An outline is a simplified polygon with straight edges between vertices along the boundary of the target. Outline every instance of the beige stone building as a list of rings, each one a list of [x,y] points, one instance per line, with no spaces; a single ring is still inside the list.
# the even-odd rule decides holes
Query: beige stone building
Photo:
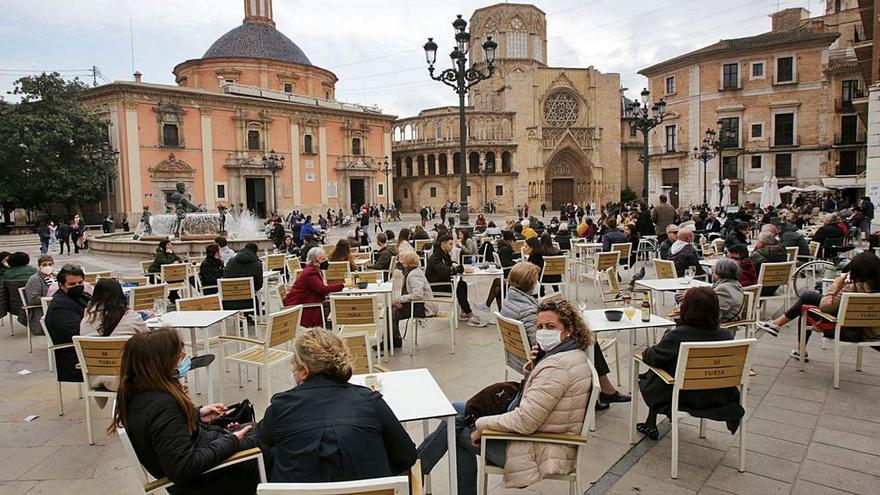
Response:
[[[481,45],[489,35],[498,42],[495,76],[474,86],[467,99],[468,147],[467,157],[461,161],[458,150],[459,126],[457,107],[444,107],[424,110],[414,117],[399,119],[393,129],[394,197],[404,211],[411,211],[425,205],[439,206],[449,200],[459,201],[459,167],[462,162],[468,167],[469,205],[478,212],[484,201],[494,202],[500,211],[509,211],[527,202],[533,210],[545,203],[549,209],[556,209],[560,203],[618,200],[620,192],[620,131],[620,79],[618,74],[605,74],[593,68],[547,67],[547,26],[544,12],[532,5],[505,3],[477,9],[470,18],[471,54],[475,66],[485,69]],[[450,62],[443,60],[436,64],[441,71]],[[439,82],[435,91],[450,91]]]
[[[730,179],[733,201],[757,200],[758,196],[746,196],[743,192],[760,186],[764,177],[777,176],[780,186],[817,184],[844,190],[844,194],[852,198],[864,187],[866,137],[864,120],[858,117],[853,102],[862,97],[865,85],[852,49],[862,35],[857,0],[826,1],[826,15],[810,18],[806,9],[796,8],[783,10],[772,15],[772,31],[745,38],[725,40],[649,67],[639,72],[649,78],[652,99],[665,98],[670,116],[650,136],[651,167],[649,185],[651,198],[668,191],[674,204],[701,204],[704,188],[702,164],[689,152],[701,143],[707,129],[729,128],[731,135],[722,159],[716,158],[708,164],[708,187],[724,179]]]

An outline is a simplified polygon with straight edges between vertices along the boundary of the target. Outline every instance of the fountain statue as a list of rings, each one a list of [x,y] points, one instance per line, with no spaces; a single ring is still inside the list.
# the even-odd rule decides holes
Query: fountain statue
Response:
[[[173,212],[173,205],[170,203],[166,203],[165,208],[165,213],[168,214],[172,214]]]
[[[141,218],[141,222],[143,226],[143,235],[152,235],[152,227],[150,221],[151,214],[149,210],[149,206],[145,205],[143,208],[143,213]]]
[[[225,205],[221,204],[218,209],[220,217],[220,223],[218,235],[225,236],[227,235],[225,228],[226,218],[227,209]]]
[[[205,209],[195,205],[191,201],[191,196],[185,192],[185,184],[179,181],[176,185],[176,191],[171,194],[169,203],[176,206],[176,223],[173,230],[175,236],[180,237],[183,233],[183,223],[188,213],[201,212],[205,212]]]

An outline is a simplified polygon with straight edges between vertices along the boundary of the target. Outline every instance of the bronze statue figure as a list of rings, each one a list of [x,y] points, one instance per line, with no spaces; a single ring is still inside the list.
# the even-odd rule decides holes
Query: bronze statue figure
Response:
[[[152,235],[152,228],[150,220],[151,218],[151,214],[149,210],[149,206],[143,206],[143,211],[141,219],[143,226],[143,231],[144,235]]]

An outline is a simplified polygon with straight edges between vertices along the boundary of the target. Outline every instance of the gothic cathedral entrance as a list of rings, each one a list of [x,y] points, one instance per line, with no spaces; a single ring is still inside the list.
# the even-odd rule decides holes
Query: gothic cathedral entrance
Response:
[[[558,208],[562,203],[572,203],[577,202],[575,196],[575,182],[573,178],[553,178],[551,184],[552,209]]]
[[[545,169],[544,188],[543,192],[549,209],[556,209],[564,203],[576,203],[580,204],[591,200],[590,181],[592,172],[590,162],[584,153],[569,146],[565,146],[554,154]]]

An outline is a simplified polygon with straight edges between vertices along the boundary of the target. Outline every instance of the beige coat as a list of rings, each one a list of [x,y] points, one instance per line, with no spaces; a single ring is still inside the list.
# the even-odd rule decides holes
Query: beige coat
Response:
[[[129,309],[123,316],[120,321],[110,334],[115,337],[135,335],[136,333],[148,331],[146,324],[142,319],[139,313]],[[81,322],[80,327],[80,335],[85,336],[99,336],[98,329],[100,325],[100,317],[96,316],[93,321],[87,309]],[[118,388],[118,377],[112,376],[96,376],[90,378],[90,385],[93,387],[103,387],[111,391],[116,391]]]
[[[591,374],[586,353],[581,350],[573,350],[550,356],[541,361],[533,372],[528,376],[520,404],[514,411],[499,415],[482,417],[476,423],[477,428],[528,435],[534,433],[581,434],[591,387]],[[529,486],[551,475],[571,473],[576,462],[576,448],[572,446],[529,442],[510,442],[507,447],[504,480],[505,486],[509,488],[520,488]]]

